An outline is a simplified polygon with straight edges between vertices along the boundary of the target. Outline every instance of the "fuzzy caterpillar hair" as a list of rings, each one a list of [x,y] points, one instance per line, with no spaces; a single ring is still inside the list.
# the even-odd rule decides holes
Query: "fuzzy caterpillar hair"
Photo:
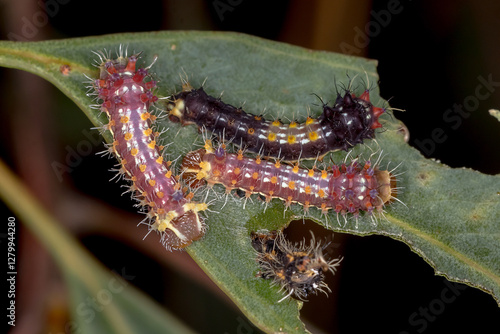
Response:
[[[113,60],[108,52],[94,52],[98,57],[97,64],[100,74],[98,79],[91,79],[91,93],[100,103],[95,107],[108,115],[109,123],[103,128],[110,131],[113,137],[113,141],[108,150],[115,155],[120,165],[120,172],[132,184],[130,189],[146,212],[150,221],[149,225],[150,231],[158,231],[161,235],[161,241],[167,249],[177,249],[185,247],[203,236],[205,227],[199,212],[207,209],[207,204],[191,202],[193,194],[185,193],[170,168],[170,162],[165,161],[161,153],[164,147],[158,144],[159,132],[154,131],[154,124],[157,117],[150,112],[152,104],[158,100],[155,95],[156,81],[152,80],[148,71],[154,63],[144,68],[135,68],[141,53],[128,56],[120,47],[117,58]]]
[[[324,281],[324,274],[329,271],[334,274],[343,258],[338,258],[331,260],[326,260],[322,252],[326,246],[316,242],[313,237],[309,246],[304,241],[300,243],[292,243],[285,238],[282,232],[273,231],[270,233],[251,233],[252,245],[257,252],[257,260],[261,267],[261,271],[256,276],[266,279],[270,279],[283,290],[287,293],[279,302],[291,296],[304,300],[311,294],[316,294],[320,292],[326,293],[331,291]]]

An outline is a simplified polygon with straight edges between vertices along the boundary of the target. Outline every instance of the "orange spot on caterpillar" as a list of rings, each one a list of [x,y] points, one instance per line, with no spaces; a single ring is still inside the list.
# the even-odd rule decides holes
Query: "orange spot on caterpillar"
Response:
[[[258,121],[261,121],[262,119],[262,117],[260,116],[254,116],[254,119]]]
[[[322,170],[321,173],[321,177],[322,179],[326,179],[328,176],[328,174],[326,170]]]
[[[144,173],[147,168],[148,167],[144,164],[141,164],[139,167],[140,171]]]
[[[248,134],[252,135],[255,134],[255,129],[251,128],[248,129]]]
[[[208,153],[212,153],[214,152],[211,140],[205,140],[205,142],[204,147],[207,152]]]
[[[136,66],[137,58],[129,59],[127,65],[125,69],[125,71],[130,72],[135,72],[136,68]]]
[[[328,209],[326,203],[322,203],[321,206],[321,210],[323,215],[324,214],[328,213]]]
[[[293,121],[289,124],[289,128],[296,128],[297,126],[297,122]]]
[[[234,169],[234,174],[239,175],[241,173],[241,169],[237,167],[237,168]]]
[[[123,116],[120,118],[120,122],[124,124],[127,124],[129,121],[129,117],[125,116]]]
[[[305,123],[307,124],[305,125],[309,125],[313,123],[314,121],[314,119],[308,116]]]
[[[153,179],[149,179],[151,180],[148,180],[149,185],[153,187],[156,185],[156,181]]]
[[[289,189],[294,190],[295,188],[295,183],[294,181],[290,181],[288,185]]]
[[[258,178],[259,174],[258,172],[254,172],[252,175],[252,178],[256,180]]]
[[[132,148],[130,152],[130,153],[132,156],[136,156],[138,153],[138,149],[136,148]]]
[[[163,198],[164,197],[164,193],[160,191],[159,191],[155,194],[157,194],[158,198]]]
[[[292,170],[294,174],[295,173],[298,173],[299,172],[299,168],[298,164],[295,164]]]
[[[294,144],[296,141],[296,136],[294,135],[289,135],[287,139],[288,143],[290,144]]]
[[[272,142],[274,142],[275,141],[277,137],[275,133],[271,132],[268,135],[268,140]]]
[[[202,160],[199,164],[199,166],[203,171],[203,169],[207,169],[209,166],[209,164],[207,162],[203,161]]]
[[[272,122],[272,125],[277,127],[281,125],[281,122],[278,120],[276,120]]]
[[[314,141],[318,139],[318,133],[316,131],[312,131],[308,133],[308,136],[311,141]]]
[[[142,120],[146,120],[150,118],[151,114],[149,112],[145,112],[141,114],[141,118]]]
[[[272,184],[276,184],[278,181],[278,180],[276,176],[272,176],[274,177],[271,177],[270,181]]]
[[[172,171],[169,170],[165,175],[166,178],[168,179],[172,177]]]
[[[274,166],[277,168],[280,168],[281,166],[280,162],[278,161],[277,161]]]
[[[321,198],[324,198],[325,197],[325,193],[323,189],[320,189],[318,192],[318,196]]]
[[[150,149],[154,149],[156,145],[156,141],[154,140],[152,140],[148,145],[148,146]]]
[[[153,129],[149,128],[145,130],[144,129],[143,134],[146,136],[150,136],[152,134],[152,130]]]
[[[308,193],[308,196],[311,192],[312,191],[310,186],[308,186],[310,185],[306,186],[304,190],[307,195]]]
[[[132,134],[131,133],[127,133],[124,135],[124,139],[127,141],[128,141],[132,138]]]
[[[99,79],[98,82],[97,86],[100,88],[104,88],[108,85],[106,85],[106,80],[102,79]]]
[[[160,158],[159,156],[157,160],[156,158],[156,162],[159,164],[163,164],[163,158],[161,155]]]

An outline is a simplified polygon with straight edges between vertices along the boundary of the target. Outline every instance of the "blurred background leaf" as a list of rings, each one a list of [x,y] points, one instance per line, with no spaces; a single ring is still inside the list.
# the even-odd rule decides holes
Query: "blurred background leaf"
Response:
[[[60,228],[60,224],[51,217],[16,176],[0,160],[0,196],[12,209],[16,218],[21,220],[38,238],[56,261],[63,273],[70,290],[73,321],[67,323],[64,329],[75,332],[90,333],[104,332],[111,333],[191,333],[191,331],[175,317],[167,312],[149,298],[128,283],[136,277],[127,273],[126,266],[119,272],[111,272],[102,266],[65,231]],[[14,238],[14,245],[18,241]]]

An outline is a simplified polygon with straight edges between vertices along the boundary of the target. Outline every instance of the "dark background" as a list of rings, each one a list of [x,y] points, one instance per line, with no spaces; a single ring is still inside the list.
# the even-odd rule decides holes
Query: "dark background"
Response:
[[[34,35],[32,40],[38,40],[129,32],[184,29],[237,31],[315,49],[348,53],[379,60],[380,94],[395,108],[404,109],[393,113],[409,128],[410,143],[430,158],[435,158],[452,167],[467,167],[489,174],[500,173],[500,155],[497,148],[500,137],[500,124],[487,113],[489,108],[500,108],[500,91],[494,90],[489,98],[481,100],[468,116],[452,122],[442,119],[448,109],[470,100],[482,78],[500,82],[498,34],[500,30],[500,4],[496,1],[400,1],[394,14],[386,15],[395,2],[303,1],[150,1],[146,3],[117,1],[66,1],[48,23]],[[458,333],[468,329],[481,334],[499,326],[500,312],[496,303],[490,295],[469,287],[459,291],[456,299],[426,319],[420,315],[410,321],[412,314],[422,312],[422,308],[439,307],[443,290],[449,287],[443,277],[435,276],[432,268],[403,243],[379,236],[362,237],[335,234],[338,251],[345,259],[337,276],[328,283],[334,289],[330,297],[314,297],[303,306],[303,318],[312,332],[349,333],[375,332],[386,333]],[[37,190],[44,189],[52,182],[37,174],[47,160],[64,160],[66,145],[73,147],[82,140],[81,130],[92,126],[71,102],[49,84],[13,70],[0,69],[3,79],[0,86],[13,99],[1,101],[1,112],[7,121],[2,124],[2,157]],[[134,283],[200,332],[257,332],[228,300],[198,271],[178,271],[175,260],[161,263],[136,249],[122,238],[80,226],[91,223],[82,218],[68,224],[88,248],[112,270],[125,266],[138,275]],[[113,167],[114,162],[89,154],[63,182],[72,191],[133,213],[134,209],[127,199],[119,196],[122,190],[115,183],[109,183],[110,174],[102,171]],[[28,96],[37,104],[46,99],[56,100],[57,109],[38,116],[32,132],[36,132],[44,139],[43,143],[17,141],[19,124],[29,116],[30,102],[16,95],[19,76],[27,76],[39,86]],[[21,31],[24,18],[41,9],[40,2],[26,1],[2,3],[1,39],[6,39]],[[287,231],[299,240],[312,228],[318,236],[330,234],[316,224],[293,223]],[[32,145],[51,157],[40,160],[37,167],[29,167],[23,145]],[[60,304],[48,303],[49,315],[40,320],[37,332],[48,332],[59,325],[50,312]],[[417,143],[427,142],[435,129],[441,129],[447,139],[431,148]],[[22,230],[23,245],[19,251],[27,253],[37,249],[35,238]],[[150,284],[151,277],[160,277],[171,289],[162,291]],[[52,278],[45,278],[32,267],[40,277],[39,286],[54,285]],[[41,200],[60,213],[59,204],[44,196]],[[42,256],[36,260],[48,264],[51,260]],[[193,313],[199,321],[193,325]],[[33,302],[26,297],[27,306]],[[366,34],[365,27],[372,29]]]

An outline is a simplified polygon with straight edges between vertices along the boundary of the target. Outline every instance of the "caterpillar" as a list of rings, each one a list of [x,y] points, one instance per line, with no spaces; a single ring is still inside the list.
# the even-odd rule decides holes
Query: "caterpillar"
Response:
[[[212,132],[220,138],[225,138],[238,145],[244,146],[248,151],[261,154],[266,157],[273,157],[286,161],[296,161],[300,159],[307,159],[320,158],[330,151],[347,150],[367,139],[374,138],[375,130],[383,125],[378,121],[380,115],[384,113],[385,109],[373,106],[370,101],[369,90],[365,90],[359,97],[347,89],[342,97],[339,93],[333,107],[323,103],[323,113],[316,119],[309,116],[303,124],[293,121],[288,124],[284,124],[278,119],[271,121],[264,120],[262,116],[252,115],[207,94],[203,88],[194,89],[186,82],[182,92],[173,96],[167,106],[170,120],[184,125],[195,124]]]
[[[161,234],[161,242],[168,250],[184,248],[204,235],[205,227],[199,212],[207,209],[207,204],[192,202],[193,193],[185,193],[169,167],[171,162],[165,161],[161,153],[164,147],[158,144],[159,132],[152,129],[157,117],[149,111],[158,98],[155,94],[157,84],[148,72],[155,62],[144,68],[135,68],[141,53],[128,56],[121,46],[116,59],[112,59],[107,51],[94,52],[98,57],[97,64],[100,74],[98,79],[89,78],[91,83],[89,96],[94,96],[100,103],[91,107],[101,110],[107,115],[109,122],[102,129],[110,131],[113,137],[113,143],[108,146],[108,152],[113,153],[119,161],[119,173],[131,182],[131,191],[135,198],[148,214],[146,220],[149,220],[149,232],[156,231]]]
[[[262,159],[258,156],[254,159],[243,155],[243,151],[239,150],[237,154],[227,152],[223,144],[214,150],[211,140],[206,140],[204,148],[188,153],[184,158],[181,165],[183,179],[194,188],[199,187],[206,183],[210,188],[215,184],[222,184],[228,193],[235,188],[244,191],[246,199],[257,193],[263,195],[267,204],[274,198],[281,198],[285,203],[285,210],[293,203],[302,204],[306,214],[311,206],[318,207],[324,216],[331,210],[345,217],[348,213],[358,217],[360,210],[372,214],[374,210],[381,212],[385,204],[396,198],[397,192],[395,176],[389,171],[378,169],[378,162],[372,163],[369,159],[362,164],[356,158],[348,164],[334,165],[324,170],[302,168],[297,164],[289,164]]]
[[[328,245],[323,245],[315,240],[313,235],[309,246],[304,241],[300,243],[293,243],[287,240],[281,231],[273,231],[269,233],[260,233],[252,232],[251,236],[253,248],[257,251],[257,260],[261,269],[256,276],[265,279],[271,279],[274,283],[287,293],[278,303],[293,295],[300,300],[304,300],[310,295],[322,292],[328,295],[327,291],[332,292],[324,281],[325,275],[329,270],[333,275],[343,258],[338,258],[331,260],[326,260],[323,254],[323,250]]]

